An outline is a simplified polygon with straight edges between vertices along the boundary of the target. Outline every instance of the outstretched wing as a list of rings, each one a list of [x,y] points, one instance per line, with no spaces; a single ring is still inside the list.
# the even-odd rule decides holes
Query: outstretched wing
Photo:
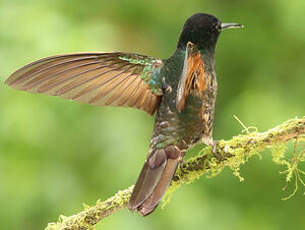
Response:
[[[56,96],[84,103],[102,106],[106,105],[132,107],[144,110],[151,115],[153,115],[160,100],[162,94],[161,83],[159,80],[159,73],[163,65],[162,60],[153,58],[148,56],[126,53],[117,52],[115,53],[89,53],[71,54],[54,56],[38,60],[21,68],[12,74],[6,81],[7,84],[14,88],[34,93],[39,93]]]
[[[196,45],[190,42],[187,43],[185,58],[184,64],[177,91],[176,103],[176,107],[179,112],[183,110],[186,104],[187,96],[192,93],[197,94],[201,94],[207,87],[208,82],[205,74],[204,65],[201,54]]]

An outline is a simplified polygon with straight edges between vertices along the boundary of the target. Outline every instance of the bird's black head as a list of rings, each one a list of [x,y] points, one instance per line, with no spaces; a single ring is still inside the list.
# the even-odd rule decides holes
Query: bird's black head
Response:
[[[239,28],[243,26],[236,23],[222,23],[219,19],[212,15],[200,13],[197,13],[190,17],[185,23],[181,34],[178,43],[177,47],[184,49],[189,41],[197,45],[200,50],[210,51],[214,51],[218,37],[222,30],[229,28]]]

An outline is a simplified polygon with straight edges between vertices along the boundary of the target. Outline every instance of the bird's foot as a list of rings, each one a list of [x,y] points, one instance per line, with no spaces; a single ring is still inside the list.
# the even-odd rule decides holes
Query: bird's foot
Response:
[[[181,156],[179,158],[179,167],[182,173],[186,173],[187,172],[183,169],[185,165],[185,163],[184,158],[185,152],[181,152]]]
[[[217,145],[218,141],[217,140],[213,140],[210,136],[209,138],[203,138],[202,140],[204,144],[212,147],[212,153],[215,158],[219,161],[223,158],[218,154],[217,149]]]
[[[212,153],[217,160],[219,161],[223,158],[218,154],[217,149],[217,145],[218,141],[217,140],[213,140],[212,147]]]

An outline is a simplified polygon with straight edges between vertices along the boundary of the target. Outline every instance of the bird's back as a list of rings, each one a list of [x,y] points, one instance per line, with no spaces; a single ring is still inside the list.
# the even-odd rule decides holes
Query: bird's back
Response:
[[[173,144],[179,147],[180,150],[185,150],[191,145],[197,142],[201,138],[206,136],[210,137],[212,133],[212,128],[217,87],[216,77],[214,69],[214,63],[209,60],[209,62],[202,60],[208,71],[205,71],[205,77],[207,80],[207,88],[201,93],[196,93],[193,91],[187,98],[185,108],[181,111],[177,111],[177,95],[179,82],[183,69],[183,65],[185,58],[185,50],[177,50],[173,56],[167,60],[161,73],[163,78],[165,79],[164,83],[170,87],[170,90],[165,91],[158,109],[155,122],[153,137],[151,143],[151,148],[163,148],[166,146]]]

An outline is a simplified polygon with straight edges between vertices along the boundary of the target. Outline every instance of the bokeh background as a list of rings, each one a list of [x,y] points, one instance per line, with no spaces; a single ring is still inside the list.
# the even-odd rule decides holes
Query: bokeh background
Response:
[[[48,222],[55,221],[60,214],[71,215],[80,211],[83,203],[92,204],[98,199],[106,199],[120,189],[124,189],[135,182],[147,152],[153,125],[153,118],[140,111],[124,108],[96,107],[69,102],[59,98],[30,94],[10,89],[3,82],[15,69],[40,58],[56,54],[92,51],[129,51],[167,59],[174,52],[179,34],[185,20],[194,13],[207,12],[215,15],[226,22],[240,22],[246,26],[243,30],[227,31],[222,34],[218,42],[216,54],[219,89],[216,110],[215,139],[227,139],[240,133],[242,128],[233,118],[234,113],[248,126],[256,126],[261,132],[290,118],[305,116],[305,41],[305,1],[263,0],[252,1],[232,0],[145,1],[135,0],[115,0],[111,1],[97,0],[86,1],[76,0],[54,0],[50,1],[32,0],[0,0],[0,223],[1,229],[43,229]],[[151,216],[144,218],[124,210],[106,219],[97,225],[97,229],[196,229],[219,230],[284,230],[289,229],[300,230],[305,228],[305,198],[301,187],[292,199],[285,201],[280,200],[289,194],[280,190],[285,186],[284,176],[278,174],[283,168],[272,163],[269,150],[263,153],[263,159],[253,158],[240,171],[245,180],[242,184],[228,169],[213,179],[203,177],[195,183],[183,187],[175,193],[171,201],[164,209],[158,208]]]

